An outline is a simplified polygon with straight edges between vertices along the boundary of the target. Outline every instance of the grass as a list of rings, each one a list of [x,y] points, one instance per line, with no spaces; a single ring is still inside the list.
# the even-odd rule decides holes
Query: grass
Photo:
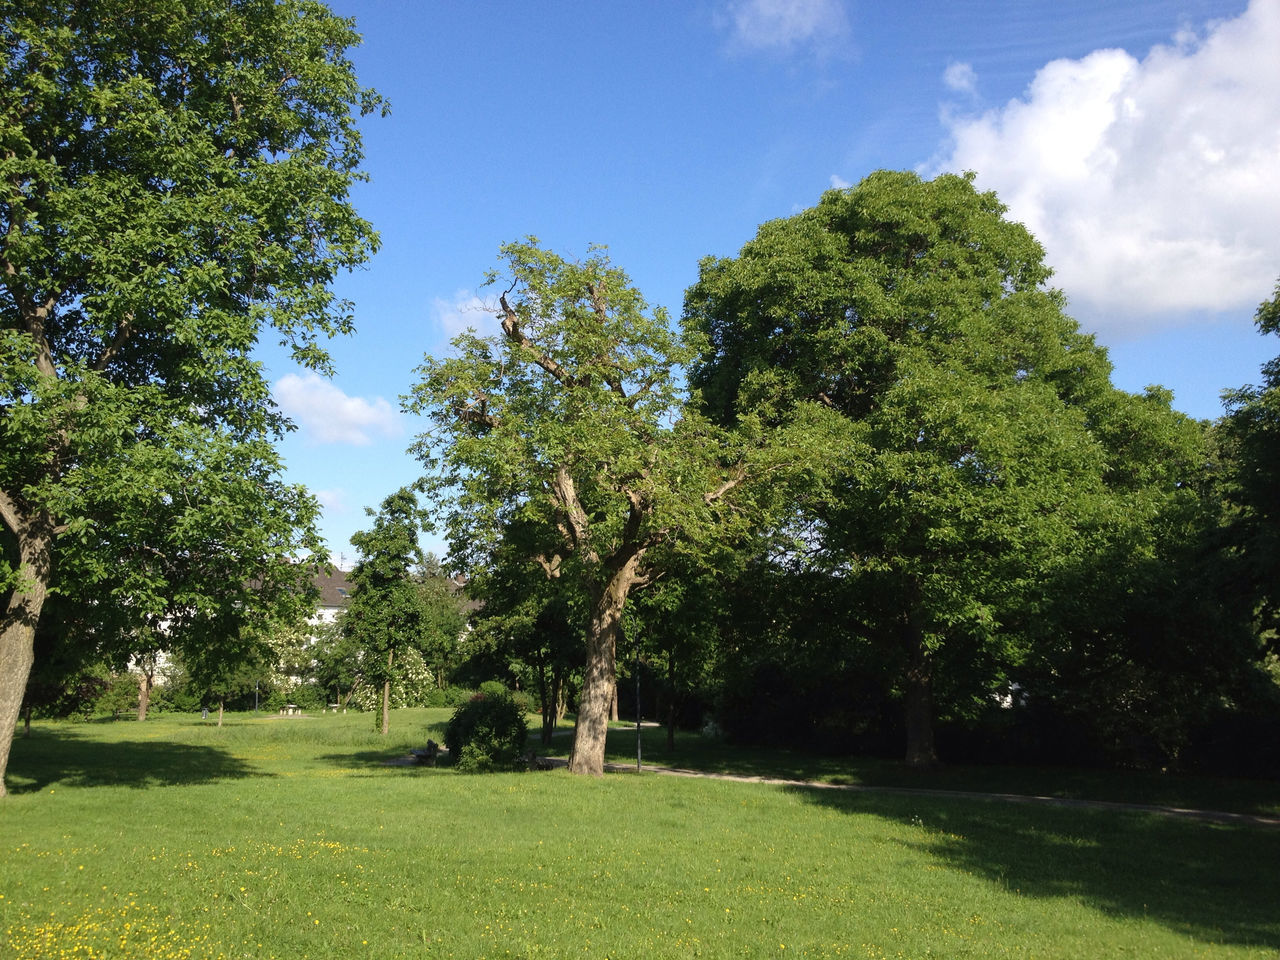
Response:
[[[234,717],[221,729],[184,717],[98,725],[36,724],[31,739],[15,741],[7,799],[0,803],[0,958],[16,958],[627,957],[1275,957],[1280,945],[1280,830],[1210,824],[1132,812],[1046,808],[939,797],[829,791],[650,775],[584,780],[563,772],[470,776],[443,769],[386,766],[382,761],[439,734],[448,711],[400,711],[385,744],[360,714],[284,720]],[[780,770],[827,763],[780,755],[771,760]],[[729,763],[727,747],[706,745],[703,759]],[[628,742],[623,730],[615,747],[625,762]]]

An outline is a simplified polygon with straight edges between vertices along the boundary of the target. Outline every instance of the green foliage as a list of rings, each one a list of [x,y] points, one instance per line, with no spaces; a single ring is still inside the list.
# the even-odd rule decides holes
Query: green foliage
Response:
[[[527,729],[524,712],[499,684],[496,691],[479,693],[458,708],[450,719],[444,735],[444,742],[458,769],[468,773],[523,769]]]
[[[357,687],[356,702],[365,703],[370,687],[382,698],[382,722],[385,735],[391,701],[389,686],[400,685],[402,702],[421,703],[434,679],[422,653],[439,655],[441,649],[451,649],[463,624],[459,602],[438,577],[425,581],[414,577],[413,570],[423,568],[425,559],[417,542],[421,521],[415,495],[403,488],[385,499],[379,512],[367,511],[375,520],[372,530],[358,532],[350,538],[362,555],[350,578],[356,590],[339,623],[348,647],[358,652],[362,685]]]
[[[734,432],[717,427],[689,405],[680,368],[695,357],[694,341],[673,331],[663,310],[650,308],[628,278],[599,248],[576,264],[542,249],[533,239],[501,248],[509,286],[497,299],[502,335],[486,338],[467,333],[454,340],[455,356],[426,359],[405,408],[428,417],[433,426],[412,447],[428,471],[420,483],[449,539],[451,560],[477,581],[491,571],[493,583],[478,583],[477,595],[492,596],[499,580],[515,586],[522,600],[503,603],[493,616],[506,618],[524,650],[516,654],[546,675],[561,652],[536,623],[545,613],[560,617],[555,595],[562,590],[577,595],[567,603],[572,618],[580,612],[587,653],[573,770],[599,774],[601,740],[613,691],[618,627],[632,589],[648,586],[682,553],[711,568],[752,528],[763,505],[776,497],[772,484],[757,481],[797,460],[790,445],[771,442],[759,418],[748,418]],[[545,592],[531,585],[537,571],[564,584]]]
[[[877,172],[849,190],[828,191],[814,209],[764,225],[736,258],[705,259],[685,302],[685,318],[706,344],[690,375],[714,419],[727,426],[759,410],[784,423],[819,403],[844,419],[844,435],[834,434],[812,476],[821,481],[794,490],[794,510],[778,533],[797,533],[794,549],[777,553],[779,568],[823,573],[848,596],[835,607],[850,610],[851,642],[869,641],[892,678],[905,711],[908,758],[924,765],[935,759],[930,722],[936,697],[954,715],[976,711],[1005,689],[1034,642],[1054,628],[1042,618],[1061,570],[1120,545],[1149,556],[1162,512],[1186,497],[1203,461],[1198,427],[1170,410],[1167,390],[1134,397],[1110,386],[1107,356],[1063,311],[1063,295],[1048,287],[1042,249],[1022,225],[1008,221],[996,196],[973,189],[972,178],[946,175],[927,182],[910,173]]]
[[[1259,626],[1274,647],[1280,634],[1280,483],[1280,355],[1262,366],[1262,384],[1239,388],[1226,394],[1227,415],[1222,422],[1220,431],[1229,469],[1224,493],[1233,510],[1230,520],[1229,540],[1241,559],[1237,571],[1255,608]],[[1280,282],[1272,298],[1259,305],[1255,320],[1260,333],[1280,335]]]
[[[323,561],[313,497],[284,481],[274,442],[289,426],[271,400],[267,376],[252,352],[263,338],[280,341],[306,368],[330,370],[324,339],[353,330],[350,308],[329,289],[337,273],[365,262],[378,238],[349,202],[351,186],[362,177],[357,117],[382,105],[357,83],[345,51],[359,40],[351,24],[312,0],[240,3],[35,0],[5,7],[0,35],[0,311],[0,592],[9,597],[0,630],[0,773],[32,655],[31,633],[49,589],[92,617],[74,640],[113,660],[125,660],[145,633],[165,623],[169,647],[191,650],[218,644],[233,661],[244,623],[289,616],[306,606],[310,569],[296,560]]]

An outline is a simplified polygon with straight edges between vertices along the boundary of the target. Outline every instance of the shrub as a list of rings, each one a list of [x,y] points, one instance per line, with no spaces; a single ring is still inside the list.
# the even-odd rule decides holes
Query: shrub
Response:
[[[527,727],[522,710],[504,691],[499,697],[480,693],[458,708],[449,721],[444,736],[446,746],[458,769],[468,772],[480,772],[492,770],[513,770],[523,768],[523,753],[527,737]]]
[[[451,685],[445,689],[445,706],[454,707],[458,707],[470,701],[476,694],[476,690]]]

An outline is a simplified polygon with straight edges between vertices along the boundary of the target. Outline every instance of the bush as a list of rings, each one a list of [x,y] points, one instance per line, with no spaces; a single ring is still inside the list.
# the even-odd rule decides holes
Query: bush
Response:
[[[475,690],[468,688],[453,686],[448,686],[445,691],[445,706],[454,707],[458,707],[470,701],[476,694]]]
[[[458,769],[468,772],[523,769],[523,751],[527,738],[527,727],[522,710],[504,691],[498,696],[479,693],[456,710],[448,723],[444,737],[446,746]]]

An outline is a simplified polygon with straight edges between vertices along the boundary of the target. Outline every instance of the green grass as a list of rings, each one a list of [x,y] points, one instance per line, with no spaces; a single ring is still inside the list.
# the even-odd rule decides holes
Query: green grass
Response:
[[[448,711],[400,711],[393,718],[390,744],[373,734],[367,715],[292,720],[231,718],[222,730],[187,717],[88,725],[37,724],[30,739],[16,741],[10,767],[11,796],[0,804],[0,957],[223,958],[566,957],[1276,957],[1280,943],[1280,830],[1211,824],[1133,812],[1048,808],[936,797],[843,792],[652,775],[583,780],[561,772],[478,776],[382,763],[439,733]],[[627,760],[625,733],[615,748]]]

